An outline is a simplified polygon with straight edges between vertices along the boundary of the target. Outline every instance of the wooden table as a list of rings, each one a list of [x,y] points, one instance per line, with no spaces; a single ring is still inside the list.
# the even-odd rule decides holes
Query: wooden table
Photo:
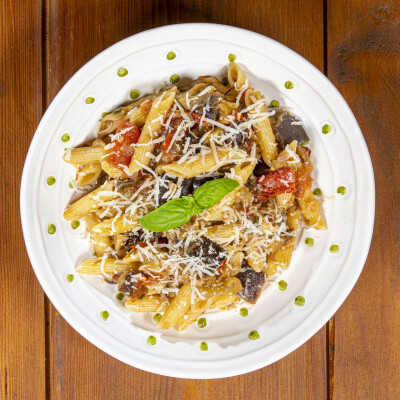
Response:
[[[400,271],[399,224],[400,168],[400,6],[397,2],[381,0],[282,0],[180,1],[130,0],[30,0],[22,1],[0,0],[0,71],[1,177],[0,356],[0,399],[193,399],[197,400],[220,399],[400,399]],[[345,97],[356,116],[366,139],[374,165],[377,197],[375,230],[372,245],[364,271],[348,299],[328,324],[303,346],[279,362],[252,373],[233,378],[203,381],[168,378],[144,372],[117,361],[96,348],[73,330],[50,304],[37,281],[29,263],[22,236],[19,213],[19,184],[25,156],[36,127],[46,108],[63,85],[80,67],[105,48],[126,37],[149,28],[181,22],[213,22],[237,26],[258,32],[277,40],[301,54],[327,75]]]

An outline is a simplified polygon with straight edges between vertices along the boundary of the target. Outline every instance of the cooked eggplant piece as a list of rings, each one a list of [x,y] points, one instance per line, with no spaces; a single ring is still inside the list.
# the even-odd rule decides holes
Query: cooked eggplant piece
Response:
[[[266,164],[262,161],[258,161],[257,165],[256,166],[253,171],[254,176],[259,177],[266,174],[266,173],[270,172],[270,169],[267,164]]]
[[[285,112],[279,116],[276,126],[277,139],[279,143],[282,148],[289,144],[295,139],[298,143],[298,144],[302,144],[310,140],[303,126],[299,124],[301,122],[294,116],[289,113]]]
[[[118,290],[125,295],[134,299],[137,299],[144,295],[148,291],[147,287],[143,283],[143,275],[135,270],[129,270],[123,272],[117,280]]]
[[[204,237],[195,241],[190,244],[187,251],[187,255],[194,257],[199,257],[202,262],[213,268],[217,268],[221,266],[227,256],[226,252],[219,245],[208,238]]]
[[[206,117],[213,120],[217,120],[219,116],[219,108],[217,107],[218,97],[218,96],[213,93],[212,94],[208,93],[206,95],[202,96],[202,98],[198,100],[198,106],[194,111],[199,114],[203,114],[204,107],[206,109],[205,113],[205,117]]]
[[[237,294],[242,298],[247,301],[251,303],[255,303],[260,295],[262,289],[265,281],[265,276],[263,272],[259,272],[255,271],[252,267],[250,267],[246,260],[243,260],[242,265],[241,264],[242,269],[236,276],[240,281],[244,289]]]
[[[142,230],[134,231],[131,230],[124,233],[125,239],[124,245],[130,248],[132,246],[144,240],[144,233]]]

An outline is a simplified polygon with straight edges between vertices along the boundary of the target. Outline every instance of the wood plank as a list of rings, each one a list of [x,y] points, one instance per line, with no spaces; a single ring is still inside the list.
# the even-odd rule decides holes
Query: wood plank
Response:
[[[35,129],[41,117],[42,109],[42,99],[41,84],[42,66],[41,49],[42,45],[41,12],[41,0],[27,2],[23,7],[17,2],[0,2],[0,119],[2,127],[0,138],[0,146],[3,155],[0,159],[2,175],[0,182],[1,201],[0,212],[1,229],[0,242],[1,253],[0,278],[0,399],[37,399],[45,397],[45,348],[44,325],[44,295],[29,263],[22,235],[19,212],[19,187],[25,156]]]
[[[376,215],[374,236],[367,263],[355,288],[335,317],[336,331],[334,382],[333,399],[400,399],[400,384],[398,378],[398,370],[400,363],[400,279],[398,264],[400,254],[398,220],[396,214],[400,204],[400,173],[398,168],[400,149],[399,133],[400,116],[400,6],[398,2],[375,0],[367,2],[359,0],[347,1],[328,1],[328,75],[345,97],[357,118],[367,142],[374,166],[376,186]]]
[[[48,49],[49,53],[48,98],[52,99],[65,82],[86,62],[99,52],[117,41],[137,32],[157,26],[181,22],[212,22],[234,25],[256,31],[276,39],[297,51],[323,70],[323,0],[316,2],[283,0],[279,2],[250,0],[246,1],[171,1],[167,2],[151,1],[135,1],[105,2],[72,0],[68,2],[49,0],[48,11]],[[326,395],[326,332],[325,327],[307,343],[288,357],[270,366],[251,374],[222,380],[197,381],[167,378],[141,371],[125,365],[106,355],[81,337],[51,308],[50,316],[51,332],[50,354],[52,355],[50,369],[50,391],[52,399],[94,399],[117,398],[156,399],[236,399],[251,398],[324,399]]]

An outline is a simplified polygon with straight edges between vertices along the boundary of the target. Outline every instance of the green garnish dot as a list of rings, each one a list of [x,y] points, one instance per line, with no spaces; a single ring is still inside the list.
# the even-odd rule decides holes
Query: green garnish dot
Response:
[[[91,104],[94,103],[95,99],[92,97],[88,97],[85,99],[85,103],[87,104]]]
[[[332,128],[331,125],[327,124],[326,124],[322,126],[322,133],[325,134],[329,134],[327,133],[331,132]]]
[[[228,59],[230,62],[234,62],[236,59],[237,58],[235,54],[231,53],[228,55]]]
[[[169,51],[171,52],[168,52],[166,56],[167,60],[172,60],[176,58],[176,53],[173,51]]]
[[[330,246],[329,251],[333,253],[338,253],[340,249],[338,245],[334,244]]]
[[[117,293],[115,297],[116,297],[116,299],[121,301],[121,299],[122,301],[125,295],[124,294],[119,292],[120,293]]]
[[[67,274],[66,277],[67,282],[72,283],[74,280],[74,275],[72,274]]]
[[[208,346],[207,342],[203,341],[204,342],[201,342],[199,347],[200,351],[208,351]]]
[[[224,86],[228,86],[229,85],[229,81],[227,77],[224,77],[221,82]]]
[[[322,191],[318,188],[316,188],[313,190],[313,194],[318,197],[320,197],[322,195]]]
[[[294,87],[294,86],[293,82],[289,81],[286,81],[284,85],[286,89],[293,89]]]
[[[180,80],[180,76],[177,74],[173,74],[172,76],[171,74],[170,80],[171,84],[175,84],[179,82]]]
[[[61,141],[64,142],[68,142],[70,139],[70,135],[68,133],[64,133],[61,137]]]
[[[149,336],[147,339],[147,344],[151,346],[154,346],[156,344],[157,340],[155,336]]]
[[[100,316],[104,321],[108,321],[107,320],[109,317],[109,312],[105,310],[100,312]]]
[[[297,296],[295,299],[294,304],[298,306],[302,306],[301,307],[305,305],[305,301],[304,297],[300,296]]]
[[[54,185],[56,181],[55,177],[53,176],[49,176],[46,181],[46,183],[50,186]]]
[[[130,98],[134,100],[135,99],[137,99],[140,95],[141,94],[140,90],[136,89],[134,89],[130,91]]]
[[[113,113],[113,114],[117,114],[121,112],[121,108],[118,108],[114,110]]]
[[[104,112],[102,114],[102,118],[103,118],[109,114],[110,113]]]
[[[346,188],[343,186],[339,186],[337,189],[337,193],[343,195],[347,194],[346,193]]]
[[[235,250],[235,247],[233,245],[229,245],[228,247],[233,250]]]
[[[269,105],[269,107],[280,107],[280,103],[276,100],[272,100]]]
[[[314,239],[309,237],[305,238],[305,244],[309,247],[313,247],[314,245]]]
[[[56,226],[53,224],[48,224],[48,228],[47,230],[48,234],[52,235],[55,234],[56,230]]]
[[[74,183],[71,181],[69,181],[69,188],[73,189],[74,187]]]
[[[199,328],[203,328],[206,327],[207,323],[206,318],[200,318],[197,322]]]
[[[64,148],[64,151],[67,151],[68,149],[69,148]]]
[[[242,308],[241,308],[239,312],[242,317],[247,317],[248,315],[248,309],[244,307]]]
[[[128,70],[126,68],[122,67],[118,69],[117,73],[119,77],[123,77],[127,75],[128,74]]]
[[[257,331],[253,330],[255,331],[251,331],[248,336],[250,340],[256,340],[260,338],[260,336],[258,332],[259,331]]]
[[[280,280],[278,283],[279,290],[284,291],[287,289],[287,282],[283,280]]]
[[[302,146],[307,146],[309,143],[309,141],[305,141],[307,142],[302,143]]]
[[[156,322],[160,321],[160,320],[162,317],[163,316],[159,313],[157,313],[153,316],[153,320]]]
[[[71,227],[72,229],[76,229],[80,226],[80,222],[78,221],[72,221],[71,223]]]

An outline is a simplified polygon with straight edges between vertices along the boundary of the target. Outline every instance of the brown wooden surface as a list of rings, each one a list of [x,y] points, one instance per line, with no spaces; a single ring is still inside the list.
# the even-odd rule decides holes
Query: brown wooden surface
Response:
[[[400,129],[400,26],[399,7],[387,1],[340,0],[333,2],[298,0],[195,1],[43,0],[17,1],[1,0],[0,5],[0,118],[2,133],[1,227],[0,304],[0,399],[12,399],[197,399],[395,399],[400,398],[400,385],[396,380],[400,363],[400,288],[398,281],[399,235],[396,228],[396,209],[399,204],[399,171],[395,168],[400,156],[397,134]],[[374,164],[377,187],[377,210],[374,239],[365,269],[353,292],[331,322],[294,353],[272,365],[252,373],[232,378],[203,381],[167,378],[141,371],[123,364],[97,349],[73,330],[46,299],[33,273],[26,255],[19,220],[18,201],[20,176],[25,155],[41,114],[68,79],[85,63],[105,48],[130,35],[153,27],[180,22],[213,22],[243,27],[274,38],[302,55],[327,74],[343,94],[357,117],[368,144]],[[392,189],[388,191],[388,179]]]

